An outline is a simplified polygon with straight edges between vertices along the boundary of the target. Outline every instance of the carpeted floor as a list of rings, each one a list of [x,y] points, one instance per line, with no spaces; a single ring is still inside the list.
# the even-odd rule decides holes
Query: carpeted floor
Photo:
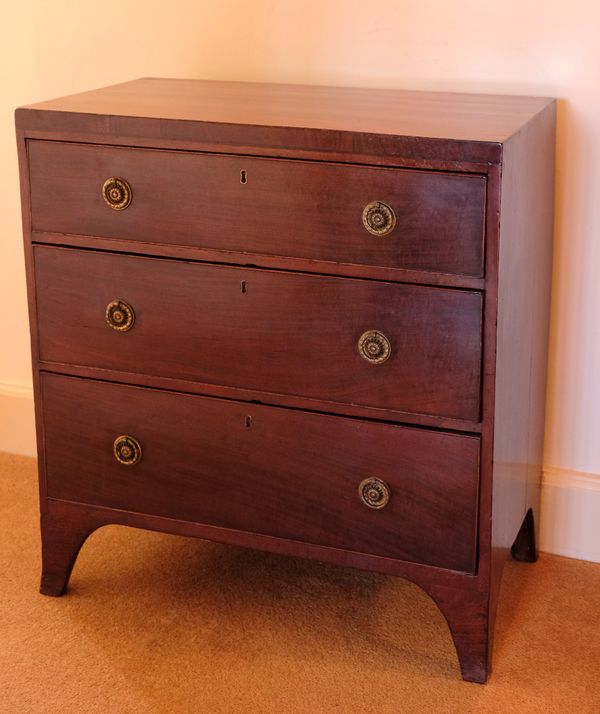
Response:
[[[447,626],[431,600],[415,586],[402,580],[182,538],[112,526],[95,532],[81,551],[67,595],[59,599],[38,595],[39,555],[35,462],[31,459],[0,454],[0,714],[55,713],[67,714],[164,712],[210,714],[383,714],[403,712],[467,713],[514,712],[600,713],[600,565],[543,555],[536,565],[509,563],[504,578],[497,623],[493,675],[487,687],[462,682]]]

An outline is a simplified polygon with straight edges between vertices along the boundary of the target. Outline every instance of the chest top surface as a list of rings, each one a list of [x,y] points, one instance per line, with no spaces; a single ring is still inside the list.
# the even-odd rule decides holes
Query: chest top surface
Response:
[[[95,132],[107,136],[145,134],[151,131],[169,140],[197,137],[201,127],[214,129],[206,138],[214,140],[231,139],[233,128],[263,130],[278,144],[277,130],[288,130],[287,137],[300,148],[322,148],[324,134],[328,134],[330,143],[336,135],[347,133],[402,138],[427,144],[429,140],[488,145],[486,155],[474,151],[474,159],[493,160],[500,155],[492,149],[504,143],[555,100],[539,97],[434,92],[182,79],[141,78],[136,80],[23,107],[17,110],[17,126],[25,131]],[[228,134],[218,134],[215,125],[223,126]],[[244,135],[253,144],[252,135],[246,131]],[[196,126],[196,134],[190,134],[190,125]]]

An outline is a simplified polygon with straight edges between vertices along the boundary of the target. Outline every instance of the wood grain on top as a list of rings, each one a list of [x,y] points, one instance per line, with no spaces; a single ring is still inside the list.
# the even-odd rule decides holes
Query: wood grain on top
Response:
[[[273,127],[288,127],[481,142],[502,143],[554,100],[538,97],[428,92],[395,90],[178,79],[143,78],[133,81],[27,106],[22,109],[97,115]],[[27,124],[22,111],[17,121]]]

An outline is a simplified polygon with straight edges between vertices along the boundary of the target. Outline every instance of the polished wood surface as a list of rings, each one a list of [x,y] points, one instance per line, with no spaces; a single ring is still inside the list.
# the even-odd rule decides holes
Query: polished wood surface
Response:
[[[48,112],[66,112],[117,117],[135,117],[271,127],[328,129],[347,132],[385,134],[477,142],[504,142],[553,100],[538,97],[357,88],[179,79],[143,78],[137,80],[61,98],[30,105],[24,109]]]
[[[477,438],[220,400],[44,374],[43,380],[48,497],[134,511],[402,559],[463,571],[474,570],[479,449]],[[367,507],[359,498],[358,485],[369,476],[383,479],[393,492],[388,505],[378,511]],[[142,444],[142,461],[132,466],[119,464],[112,452],[113,441],[121,434],[131,434]]]
[[[477,421],[411,413],[341,402],[335,402],[295,395],[252,390],[244,387],[237,387],[186,380],[102,367],[90,367],[61,362],[38,361],[38,365],[41,370],[54,373],[149,387],[224,398],[275,406],[280,406],[354,417],[368,418],[376,421],[395,422],[475,434],[482,432],[483,422]]]
[[[178,262],[42,246],[35,247],[38,318],[40,327],[39,356],[45,361],[104,368],[243,388],[271,395],[282,393],[335,403],[474,420],[479,419],[482,299],[479,293],[425,287]],[[391,341],[391,356],[383,364],[371,364],[358,353],[359,338],[368,330],[379,330]],[[127,332],[114,331],[105,323],[105,307],[115,299],[125,300],[135,310],[135,325]]]
[[[302,86],[192,80],[142,79],[16,110],[17,127],[29,137],[98,143],[119,143],[128,145],[180,148],[202,148],[209,151],[320,158],[326,155],[342,161],[381,162],[392,165],[486,171],[490,163],[502,163],[502,144],[554,100],[543,98]]]
[[[90,235],[243,252],[251,262],[253,253],[394,268],[481,277],[483,273],[483,224],[486,177],[311,162],[105,147],[38,141],[29,144],[31,198],[34,231]],[[373,236],[363,227],[362,210],[373,201],[383,201],[393,209],[398,220],[394,229],[387,236]],[[111,176],[126,178],[134,193],[130,206],[121,211],[111,210],[102,199],[101,186]]]
[[[499,256],[497,272],[499,309],[496,337],[497,341],[496,380],[494,394],[494,425],[492,520],[491,596],[493,613],[499,591],[503,564],[517,538],[513,554],[527,553],[526,560],[535,561],[535,528],[538,524],[544,441],[545,409],[551,288],[556,110],[550,105],[538,118],[535,124],[529,125],[511,139],[504,148],[504,166],[500,191]]]
[[[313,273],[324,275],[335,275],[413,284],[464,288],[474,290],[484,290],[486,279],[461,275],[400,268],[390,268],[360,264],[257,254],[250,256],[245,252],[230,251],[192,246],[184,246],[155,242],[149,242],[139,239],[129,240],[101,237],[93,235],[67,234],[60,232],[34,231],[30,234],[34,243],[104,250],[119,253],[147,255],[232,265],[268,268]]]
[[[463,678],[483,683],[490,675],[493,627],[504,557],[535,558],[534,526],[542,444],[551,242],[555,109],[553,100],[148,79],[16,110],[41,478],[42,591],[53,596],[64,592],[72,565],[85,537],[109,522],[204,538],[407,577],[426,590],[443,612],[456,646]],[[237,434],[232,414],[270,415],[265,451],[273,449],[286,491],[270,491],[256,453],[250,483],[287,504],[286,519],[273,508],[260,524],[237,500],[231,510],[217,510],[214,524],[194,509],[194,474],[225,472],[230,486],[241,467],[239,444],[248,444],[255,420],[226,455],[208,447],[196,454],[195,435],[178,444],[172,473],[145,464],[154,489],[137,489],[92,462],[85,465],[92,479],[79,480],[74,463],[84,463],[87,453],[81,440],[70,450],[60,424],[88,437],[98,455],[98,440],[119,415],[134,414],[159,440],[161,419],[175,434],[174,417],[197,412],[186,404],[217,404],[222,418],[205,423],[205,431],[228,444]],[[179,216],[150,206],[159,165],[135,175],[134,201],[120,216],[112,213],[101,201],[95,162],[107,170],[114,156],[136,168],[139,156],[280,168],[262,179],[271,197],[256,191],[253,204],[238,199],[253,184],[224,187],[230,174],[214,169],[211,189],[226,208],[227,236],[217,242],[219,212],[197,212],[185,182],[177,187],[183,211]],[[345,468],[323,468],[336,485],[346,484],[343,473],[368,452],[407,498],[426,499],[416,482],[428,482],[432,496],[406,516],[415,532],[385,526],[379,539],[349,502],[334,508],[336,522],[359,526],[355,535],[344,526],[328,536],[327,524],[293,505],[315,499],[315,463],[318,456]],[[306,351],[304,375],[297,358],[306,338],[326,361],[330,333],[336,340],[365,317],[385,317],[408,371],[391,359],[363,374],[340,347],[327,374],[315,355]],[[350,215],[366,195],[365,181],[394,193],[394,201],[413,192],[400,219],[407,242],[364,249]],[[246,359],[232,361],[214,382],[196,380],[206,356],[206,337],[223,324],[236,326],[228,335]],[[118,335],[103,323],[103,310],[110,299],[127,299],[126,287],[136,289],[136,302],[144,305],[133,331]],[[478,473],[469,446],[447,486],[440,470],[443,439],[477,445]],[[450,515],[455,535],[420,546],[416,533],[424,525]],[[39,383],[78,385],[74,392],[89,397],[80,408],[67,409],[67,387],[49,388],[47,405]],[[167,313],[174,313],[178,324],[197,320],[204,333],[185,334],[187,352]],[[83,151],[85,197],[73,188],[73,156]],[[253,346],[276,345],[278,353],[245,366]],[[158,334],[140,341],[136,360],[126,341],[152,325]],[[111,394],[144,394],[107,412]],[[272,383],[284,384],[284,362],[296,387],[286,391],[269,390]],[[68,206],[50,178],[60,176],[68,187]],[[116,277],[124,294],[103,294]],[[181,418],[176,425],[191,435],[194,421]],[[286,462],[275,435],[287,434]],[[301,466],[308,488],[297,495]],[[201,300],[209,309],[203,318],[193,309]],[[188,498],[175,501],[180,478]],[[285,226],[305,222],[312,227],[286,231]],[[174,372],[166,344],[178,355]],[[126,218],[138,227],[121,233]],[[388,366],[390,381],[375,376]],[[323,205],[336,206],[329,221]],[[371,442],[385,455],[373,457]],[[297,442],[286,429],[297,426]]]

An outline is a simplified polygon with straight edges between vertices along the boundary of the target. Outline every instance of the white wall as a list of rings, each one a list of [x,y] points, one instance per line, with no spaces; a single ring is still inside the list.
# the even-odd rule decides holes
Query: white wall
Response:
[[[1,313],[0,392],[8,390],[14,396],[0,401],[1,448],[17,448],[9,427],[22,429],[8,411],[30,381],[26,313],[12,111],[17,105],[141,76],[173,76],[549,95],[559,97],[556,239],[545,462],[550,476],[545,494],[546,521],[542,528],[543,546],[558,551],[574,539],[578,548],[566,547],[566,553],[589,554],[577,517],[563,497],[574,487],[585,500],[580,483],[595,484],[600,473],[600,440],[596,434],[600,420],[600,290],[596,289],[600,254],[600,161],[600,38],[600,6],[593,1],[523,0],[362,0],[171,0],[167,3],[148,0],[122,0],[116,4],[52,0],[31,1],[25,4],[3,2],[0,12],[0,151],[4,161],[0,162],[0,309]],[[20,445],[32,439],[19,434]]]

